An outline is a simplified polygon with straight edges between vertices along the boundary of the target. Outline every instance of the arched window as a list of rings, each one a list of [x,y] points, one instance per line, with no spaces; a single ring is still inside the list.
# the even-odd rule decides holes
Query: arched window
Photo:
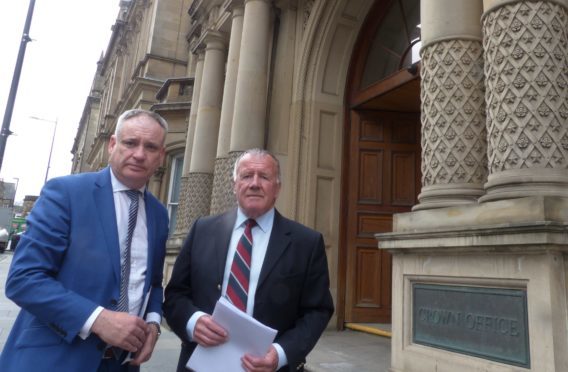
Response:
[[[380,23],[370,47],[363,72],[360,88],[361,90],[381,80],[395,72],[408,67],[419,60],[420,38],[420,0],[392,0],[382,20],[378,20]]]

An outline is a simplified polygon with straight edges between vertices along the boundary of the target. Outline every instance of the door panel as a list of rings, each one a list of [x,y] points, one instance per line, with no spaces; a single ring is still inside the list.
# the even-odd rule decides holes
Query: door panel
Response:
[[[392,217],[394,213],[407,212],[417,201],[417,192],[420,186],[419,162],[420,158],[419,131],[420,127],[419,114],[353,110],[351,114],[350,137],[350,153],[346,178],[348,194],[348,206],[345,214],[347,251],[346,260],[346,299],[345,322],[390,322],[391,308],[391,258],[389,253],[378,249],[374,234],[392,231]]]
[[[417,196],[414,180],[409,178],[409,175],[415,175],[417,171],[416,166],[416,154],[413,152],[393,152],[392,159],[392,186],[392,205],[401,206],[410,206],[414,205]]]
[[[359,175],[366,181],[359,183],[358,203],[360,204],[364,203],[381,204],[383,199],[380,175],[384,173],[382,168],[384,160],[383,151],[361,151],[360,158]]]

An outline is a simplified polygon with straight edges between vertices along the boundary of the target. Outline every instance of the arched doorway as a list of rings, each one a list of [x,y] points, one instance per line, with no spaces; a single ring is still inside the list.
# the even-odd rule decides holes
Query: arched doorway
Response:
[[[378,250],[374,234],[392,231],[392,214],[410,211],[412,206],[416,204],[420,186],[420,89],[418,53],[420,37],[420,0],[397,0],[385,1],[377,0],[369,12],[359,35],[351,61],[346,92],[342,181],[339,279],[337,315],[340,329],[346,323],[390,323],[391,311],[391,258],[388,252]]]

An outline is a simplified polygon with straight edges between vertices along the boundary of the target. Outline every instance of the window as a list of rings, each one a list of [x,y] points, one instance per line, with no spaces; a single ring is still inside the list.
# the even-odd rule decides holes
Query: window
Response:
[[[179,199],[181,178],[183,166],[183,153],[172,158],[170,179],[167,206],[170,223],[169,235],[171,236],[176,229],[177,215]]]
[[[378,81],[401,69],[409,66],[416,62],[420,59],[419,52],[421,46],[420,29],[420,0],[392,0],[387,11],[378,28],[370,48],[363,75],[361,88],[365,88]]]

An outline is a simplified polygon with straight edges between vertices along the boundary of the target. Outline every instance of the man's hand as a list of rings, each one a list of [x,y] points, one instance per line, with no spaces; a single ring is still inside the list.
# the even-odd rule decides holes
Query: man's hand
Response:
[[[216,346],[221,344],[227,341],[228,335],[226,331],[219,325],[214,321],[210,315],[204,315],[199,317],[196,323],[192,339],[200,345],[206,347]]]
[[[151,356],[156,343],[158,339],[158,328],[154,325],[150,324],[146,324],[147,331],[146,336],[146,341],[142,347],[137,353],[133,355],[134,359],[129,364],[136,365],[140,365],[145,362],[149,360]]]
[[[274,346],[270,346],[269,350],[264,357],[255,357],[249,354],[245,354],[243,358],[241,359],[243,363],[242,365],[246,372],[271,372],[276,371],[278,364],[278,354]]]
[[[90,330],[98,335],[105,343],[135,353],[144,346],[147,336],[147,328],[148,326],[144,320],[138,317],[122,312],[118,312],[105,309],[98,315]]]

